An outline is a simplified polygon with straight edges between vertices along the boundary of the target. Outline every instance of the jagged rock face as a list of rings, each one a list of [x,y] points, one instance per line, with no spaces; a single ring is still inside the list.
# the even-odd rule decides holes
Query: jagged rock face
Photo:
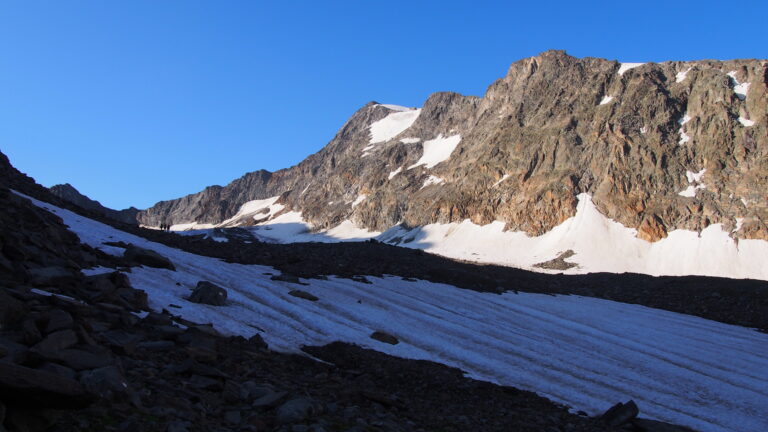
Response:
[[[77,205],[85,209],[90,210],[124,223],[137,225],[136,217],[140,210],[133,207],[119,211],[105,207],[100,202],[93,200],[82,194],[78,190],[68,183],[56,185],[49,188],[52,193],[62,199]]]
[[[433,94],[410,126],[384,142],[371,143],[371,124],[397,113],[394,108],[370,102],[353,115],[325,148],[293,167],[273,173],[262,171],[248,174],[224,187],[213,187],[181,199],[161,202],[137,216],[142,224],[201,222],[214,224],[230,217],[247,201],[281,195],[279,202],[300,213],[318,228],[330,228],[347,219],[372,230],[384,230],[399,223],[411,226],[471,220],[479,225],[502,220],[508,229],[540,235],[575,214],[578,193],[587,192],[605,216],[638,230],[638,237],[651,241],[661,239],[672,229],[700,230],[713,223],[721,223],[738,238],[768,239],[766,189],[768,185],[768,62],[761,60],[706,61],[650,63],[631,68],[614,61],[592,58],[577,59],[557,50],[513,63],[507,75],[490,86],[483,98],[447,93]],[[442,151],[451,156],[441,161],[434,153]]]

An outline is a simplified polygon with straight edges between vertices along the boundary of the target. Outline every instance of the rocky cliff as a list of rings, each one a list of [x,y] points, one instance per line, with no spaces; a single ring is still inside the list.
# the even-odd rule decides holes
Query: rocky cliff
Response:
[[[379,232],[398,224],[413,226],[469,220],[480,225],[503,220],[507,229],[541,235],[576,213],[577,194],[588,193],[603,215],[637,230],[637,237],[655,242],[674,229],[698,230],[719,222],[736,238],[768,239],[766,224],[768,175],[768,60],[701,61],[630,64],[595,58],[575,58],[562,51],[549,51],[514,63],[505,77],[492,84],[481,98],[450,93],[435,93],[418,110],[371,103],[359,109],[343,126],[327,146],[295,166],[272,173],[264,171],[251,172],[224,187],[214,186],[179,199],[161,202],[137,215],[141,224],[153,226],[165,223],[219,223],[235,215],[244,202],[278,196],[284,212],[292,209],[318,229],[331,228],[346,220]],[[254,224],[253,216],[233,224]]]
[[[136,214],[140,211],[133,207],[121,210],[116,210],[105,207],[100,202],[93,200],[79,192],[78,190],[68,183],[56,185],[49,188],[52,193],[62,199],[77,205],[85,209],[93,211],[118,221],[129,224],[137,224]]]

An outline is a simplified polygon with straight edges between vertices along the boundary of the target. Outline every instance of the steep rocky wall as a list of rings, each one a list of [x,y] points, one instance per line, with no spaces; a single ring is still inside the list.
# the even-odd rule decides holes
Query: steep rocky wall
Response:
[[[293,167],[273,173],[253,172],[224,187],[213,187],[181,199],[161,202],[138,216],[143,224],[198,222],[214,224],[234,215],[244,202],[282,194],[280,201],[319,228],[331,228],[347,218],[368,229],[383,230],[401,222],[411,226],[469,220],[481,224],[502,220],[509,229],[540,235],[574,214],[578,193],[588,192],[604,215],[638,230],[638,237],[651,241],[665,237],[668,231],[679,228],[699,230],[713,223],[721,223],[737,237],[768,239],[766,189],[768,181],[767,89],[768,65],[765,60],[706,61],[650,63],[627,69],[615,61],[592,58],[576,59],[559,50],[515,62],[506,76],[492,84],[482,98],[440,92],[429,97],[414,123],[399,135],[371,147],[370,125],[395,112],[389,107],[370,102],[353,115],[325,148]],[[424,165],[412,167],[423,155],[426,141],[458,135],[462,137],[449,159],[428,168]],[[423,187],[430,176],[439,182]]]

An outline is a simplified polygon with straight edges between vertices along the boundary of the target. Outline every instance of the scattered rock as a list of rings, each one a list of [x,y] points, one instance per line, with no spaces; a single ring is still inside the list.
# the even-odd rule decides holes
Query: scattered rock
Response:
[[[76,381],[46,372],[0,361],[0,400],[7,401],[12,401],[16,404],[22,404],[39,408],[66,409],[87,407],[95,399]]]
[[[639,410],[634,401],[631,400],[626,403],[618,403],[605,412],[600,419],[608,425],[613,427],[621,425],[628,422],[633,419],[639,414]]]
[[[395,345],[399,343],[399,340],[394,336],[390,334],[384,332],[378,331],[374,331],[369,337],[373,339],[388,344]]]
[[[227,294],[227,290],[207,281],[199,281],[196,287],[189,298],[189,301],[196,303],[218,306],[223,306],[226,304]]]
[[[276,411],[276,422],[279,424],[288,424],[302,421],[312,416],[316,410],[312,401],[306,398],[297,398],[288,401],[279,407]]]
[[[631,422],[635,428],[635,432],[694,432],[694,430],[685,427],[648,419],[635,418]]]
[[[63,330],[52,333],[45,337],[41,342],[34,346],[34,350],[41,353],[44,355],[57,353],[62,350],[69,348],[76,344],[78,341],[77,335],[73,330],[69,329],[70,330]]]
[[[156,268],[166,268],[175,271],[175,267],[171,261],[167,258],[152,250],[141,248],[132,244],[124,250],[124,258],[130,262],[134,262],[138,264]]]
[[[287,392],[281,391],[279,392],[272,392],[264,395],[259,398],[252,403],[253,408],[271,408],[277,406],[288,394]]]
[[[306,283],[302,283],[298,277],[294,275],[287,273],[280,273],[282,274],[271,276],[271,278],[269,279],[276,281],[280,281],[297,284],[306,285],[308,285]]]
[[[311,301],[317,301],[320,299],[319,298],[308,292],[300,290],[293,290],[288,293],[288,294],[293,296]]]
[[[110,399],[115,395],[123,393],[127,390],[128,386],[126,381],[121,372],[114,366],[103,367],[80,373],[80,383],[90,392],[104,398]]]
[[[73,328],[74,322],[72,316],[67,312],[58,308],[48,312],[48,321],[45,329],[45,333],[48,334],[61,330],[69,329]]]

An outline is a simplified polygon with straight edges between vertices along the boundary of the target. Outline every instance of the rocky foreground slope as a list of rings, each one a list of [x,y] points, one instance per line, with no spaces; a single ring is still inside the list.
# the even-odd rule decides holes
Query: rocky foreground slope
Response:
[[[141,224],[216,224],[234,216],[245,202],[278,196],[283,212],[296,211],[317,229],[332,228],[347,220],[373,231],[383,231],[398,224],[410,227],[469,220],[480,225],[502,220],[506,229],[540,235],[575,214],[579,194],[588,193],[602,214],[637,231],[637,237],[654,242],[676,229],[699,230],[718,222],[735,238],[767,239],[768,188],[768,63],[764,60],[701,61],[627,64],[596,58],[574,58],[561,51],[551,51],[513,63],[506,76],[492,84],[482,98],[451,93],[435,93],[418,110],[371,103],[354,113],[328,145],[296,166],[271,173],[263,170],[249,173],[224,187],[214,186],[183,198],[161,202],[137,215]],[[265,214],[230,221],[230,225],[250,225],[279,214]]]

